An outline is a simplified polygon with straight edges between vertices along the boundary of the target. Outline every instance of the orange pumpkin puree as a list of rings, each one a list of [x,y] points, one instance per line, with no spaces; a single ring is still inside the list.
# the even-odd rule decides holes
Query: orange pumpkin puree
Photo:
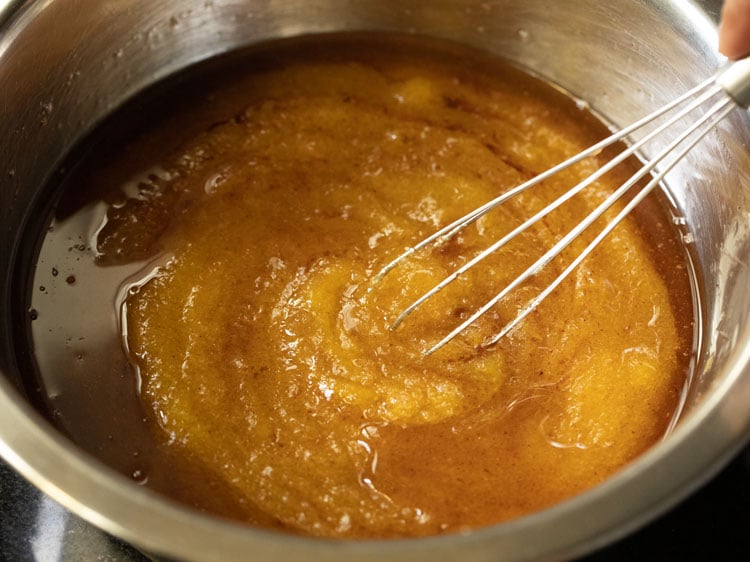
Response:
[[[480,346],[565,266],[557,261],[433,356],[421,355],[534,260],[629,174],[604,178],[429,301],[395,331],[390,323],[418,296],[599,165],[595,157],[507,203],[437,249],[418,254],[374,285],[372,275],[407,247],[489,199],[593,143],[606,129],[558,91],[488,56],[373,38],[263,52],[264,62],[227,80],[125,149],[110,166],[116,170],[145,150],[160,167],[140,182],[138,195],[112,207],[98,243],[102,262],[155,258],[129,290],[122,306],[126,345],[141,380],[141,400],[157,438],[179,459],[203,467],[225,490],[220,509],[210,497],[215,489],[185,482],[185,502],[252,524],[310,535],[348,538],[418,536],[455,532],[506,521],[557,503],[599,483],[658,441],[673,417],[684,382],[691,334],[680,328],[668,278],[658,262],[660,249],[647,233],[667,227],[657,203],[623,223],[538,310],[495,346]]]

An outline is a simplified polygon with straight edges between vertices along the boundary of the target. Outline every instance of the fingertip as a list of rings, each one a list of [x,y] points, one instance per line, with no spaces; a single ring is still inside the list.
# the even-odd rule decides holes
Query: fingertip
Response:
[[[722,8],[721,21],[718,32],[719,34],[719,51],[730,59],[735,60],[750,55],[750,0],[726,0]]]

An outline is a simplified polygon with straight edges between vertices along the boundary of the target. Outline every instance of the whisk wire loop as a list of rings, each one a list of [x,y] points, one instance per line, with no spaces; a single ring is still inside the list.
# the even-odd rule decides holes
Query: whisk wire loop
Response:
[[[747,105],[750,88],[750,62],[746,59],[729,67],[729,71],[705,81],[659,109],[559,164],[511,189],[449,224],[408,249],[380,270],[372,280],[377,283],[404,260],[430,245],[445,242],[504,202],[575,164],[596,155],[605,148],[627,137],[673,111],[678,111],[666,121],[623,150],[591,174],[457,269],[404,309],[390,327],[395,329],[424,302],[524,231],[559,207],[626,160],[641,151],[643,147],[708,103],[711,99],[720,94],[721,98],[653,157],[644,162],[643,166],[522,273],[437,343],[424,352],[425,357],[435,352],[469,327],[511,292],[543,269],[647,175],[653,173],[652,179],[641,188],[554,280],[522,308],[498,333],[484,341],[483,346],[492,346],[510,332],[567,278],[606,236],[660,183],[671,169],[710,131],[738,105]]]

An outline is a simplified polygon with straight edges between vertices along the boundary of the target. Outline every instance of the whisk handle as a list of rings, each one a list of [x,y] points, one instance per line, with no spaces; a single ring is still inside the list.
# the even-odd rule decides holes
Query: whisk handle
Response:
[[[746,58],[735,62],[723,69],[716,78],[716,83],[722,87],[739,105],[745,108],[750,107],[750,58]]]

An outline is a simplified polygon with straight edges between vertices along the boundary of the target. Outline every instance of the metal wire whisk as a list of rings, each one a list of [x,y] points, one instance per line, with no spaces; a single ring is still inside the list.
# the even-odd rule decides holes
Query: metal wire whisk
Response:
[[[537,176],[511,189],[444,227],[405,251],[379,271],[372,280],[375,284],[406,259],[427,247],[447,241],[463,229],[506,201],[566,168],[600,152],[604,148],[623,139],[665,115],[674,113],[668,120],[611,159],[603,166],[445,278],[411,304],[396,318],[391,327],[395,329],[423,303],[471,268],[567,201],[605,174],[636,153],[645,144],[672,127],[695,111],[714,100],[710,107],[655,156],[644,162],[643,166],[535,262],[440,341],[424,352],[425,356],[432,354],[458,335],[525,281],[538,273],[645,176],[653,172],[653,177],[594,238],[588,245],[562,272],[559,276],[521,309],[516,316],[495,335],[485,340],[483,346],[490,346],[496,343],[515,327],[543,301],[590,253],[662,180],[669,171],[714,127],[736,107],[748,108],[750,104],[750,57],[733,63],[723,68],[714,76],[658,110]]]

